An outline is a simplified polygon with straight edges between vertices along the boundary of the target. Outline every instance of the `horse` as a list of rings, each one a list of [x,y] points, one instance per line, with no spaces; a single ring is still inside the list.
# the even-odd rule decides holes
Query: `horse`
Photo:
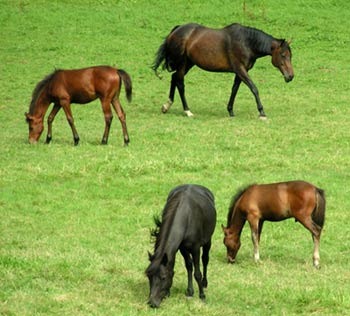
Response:
[[[127,100],[131,103],[132,95],[132,82],[129,74],[123,70],[108,66],[96,66],[88,68],[65,70],[56,70],[47,76],[37,84],[32,94],[32,98],[28,113],[25,113],[26,120],[29,125],[29,144],[37,143],[44,129],[43,122],[44,117],[50,104],[54,103],[52,110],[48,117],[48,131],[46,140],[46,144],[49,144],[52,138],[52,124],[57,113],[62,107],[67,119],[73,133],[74,145],[78,145],[79,141],[79,136],[76,129],[71,109],[71,103],[85,104],[99,98],[105,118],[105,128],[102,140],[102,144],[107,144],[111,124],[113,117],[110,105],[112,105],[117,114],[122,126],[124,141],[124,145],[128,145],[129,139],[126,123],[126,116],[119,99],[122,81],[124,82]]]
[[[230,116],[234,117],[233,106],[236,95],[242,81],[246,84],[254,95],[259,113],[261,119],[267,119],[260,99],[258,90],[248,74],[249,70],[253,67],[257,59],[268,55],[272,55],[272,64],[280,70],[286,82],[290,82],[294,76],[291,60],[292,55],[289,41],[278,39],[258,29],[235,23],[220,29],[214,29],[194,23],[175,26],[159,47],[152,68],[158,76],[157,68],[161,65],[163,69],[173,72],[170,86],[169,99],[162,107],[162,112],[166,113],[174,102],[175,87],[177,88],[181,99],[184,111],[187,116],[193,116],[188,106],[185,96],[185,89],[184,78],[190,69],[195,65],[206,71],[217,72],[228,72],[235,73],[231,94],[227,107]]]
[[[216,221],[216,212],[213,193],[205,187],[198,185],[185,184],[174,188],[169,194],[164,208],[162,214],[162,221],[155,217],[156,228],[151,232],[151,236],[155,237],[154,255],[149,254],[150,263],[145,272],[149,280],[150,290],[148,304],[153,308],[157,308],[165,297],[170,295],[170,291],[174,274],[175,257],[179,249],[184,259],[188,278],[188,284],[186,292],[186,296],[193,296],[194,293],[192,281],[193,265],[194,267],[194,276],[199,288],[199,297],[203,300],[205,299],[204,288],[208,286],[207,275],[207,267],[209,260],[209,253],[211,246],[211,237],[215,229]],[[203,276],[200,270],[200,247],[202,249]]]
[[[269,184],[252,184],[238,191],[232,200],[229,209],[227,220],[227,227],[222,226],[224,234],[224,244],[227,249],[227,259],[229,263],[234,263],[241,244],[240,235],[247,219],[250,225],[252,241],[254,246],[254,258],[257,263],[260,259],[259,250],[259,243],[264,221],[280,221],[289,218],[294,218],[296,222],[300,222],[305,228],[311,232],[314,244],[313,257],[313,264],[316,268],[320,268],[320,261],[319,250],[320,238],[325,219],[325,211],[326,203],[324,191],[310,183],[303,181],[291,181]]]

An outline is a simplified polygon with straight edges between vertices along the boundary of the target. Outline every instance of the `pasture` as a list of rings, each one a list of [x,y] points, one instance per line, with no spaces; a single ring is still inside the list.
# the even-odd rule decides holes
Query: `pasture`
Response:
[[[205,315],[346,315],[350,309],[349,172],[350,168],[349,103],[349,1],[339,1],[232,1],[226,0],[204,1],[109,0],[89,1],[0,0],[0,315]],[[270,57],[260,58],[250,73],[259,90],[268,121],[259,120],[254,98],[246,86],[241,85],[235,104],[235,118],[230,118],[226,109],[233,81],[233,74],[211,73],[193,68],[185,79],[187,100],[194,117],[185,117],[177,91],[174,104],[167,114],[161,114],[160,107],[168,98],[170,74],[162,71],[160,81],[150,68],[158,47],[174,25],[195,21],[216,28],[236,22],[256,27],[278,38],[291,39],[295,79],[286,85],[281,74],[272,66]],[[197,286],[192,300],[184,296],[187,282],[183,260],[178,253],[171,296],[163,301],[159,309],[153,310],[146,304],[149,292],[148,280],[144,273],[149,262],[147,251],[153,250],[149,232],[154,227],[153,216],[160,213],[170,190],[181,183],[197,183],[208,187],[215,194],[217,218],[208,268],[208,286],[206,304],[199,300]],[[62,111],[56,116],[51,145],[44,145],[47,125],[37,145],[28,145],[28,129],[24,115],[28,110],[32,92],[37,82],[57,68],[79,68],[105,64],[127,70],[133,81],[133,102],[126,102],[123,86],[120,99],[125,111],[130,140],[128,148],[123,146],[120,124],[115,114],[107,146],[100,145],[104,124],[99,101],[84,105],[71,105],[80,139],[79,146],[73,146],[72,133]],[[292,220],[276,223],[265,223],[260,246],[261,263],[255,265],[249,226],[244,228],[236,264],[227,265],[221,224],[225,224],[230,200],[239,187],[255,182],[264,183],[303,179],[325,190],[327,199],[326,220],[320,244],[321,270],[315,270],[312,264],[312,235]]]

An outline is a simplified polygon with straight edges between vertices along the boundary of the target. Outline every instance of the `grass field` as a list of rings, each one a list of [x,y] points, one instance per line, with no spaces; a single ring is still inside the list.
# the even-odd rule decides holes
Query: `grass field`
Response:
[[[349,103],[349,1],[292,1],[199,1],[113,0],[88,1],[0,0],[0,315],[346,315],[350,309],[349,172],[350,168]],[[282,75],[272,66],[269,56],[258,61],[250,73],[259,90],[269,120],[259,121],[254,98],[246,86],[241,86],[235,105],[235,119],[228,118],[226,107],[233,80],[232,74],[216,74],[194,69],[186,76],[186,92],[189,105],[195,116],[192,120],[184,116],[178,95],[168,115],[161,114],[160,109],[168,94],[170,75],[164,72],[160,81],[150,69],[156,50],[173,26],[193,21],[219,28],[235,21],[259,28],[279,38],[291,38],[295,76],[291,83],[285,84]],[[153,216],[161,212],[169,190],[181,183],[199,183],[214,191],[218,216],[208,271],[207,302],[200,302],[196,286],[194,299],[185,298],[186,274],[182,259],[178,255],[171,296],[156,311],[147,307],[148,281],[144,274],[148,261],[147,251],[152,251],[149,232],[153,225]],[[74,148],[71,131],[62,111],[54,122],[52,143],[45,146],[46,129],[36,147],[27,144],[28,127],[24,119],[36,83],[56,68],[78,68],[100,64],[115,65],[129,72],[133,80],[134,95],[132,103],[127,104],[123,90],[121,101],[126,112],[131,144],[124,148],[119,122],[115,114],[108,146],[100,146],[104,123],[99,101],[84,106],[73,105],[72,109],[81,142]],[[303,178],[324,189],[327,197],[326,221],[321,241],[321,270],[312,267],[312,241],[309,232],[292,220],[265,224],[260,247],[261,264],[254,264],[249,227],[243,229],[242,244],[235,266],[226,263],[221,224],[225,224],[230,199],[238,188],[252,182],[265,183]]]

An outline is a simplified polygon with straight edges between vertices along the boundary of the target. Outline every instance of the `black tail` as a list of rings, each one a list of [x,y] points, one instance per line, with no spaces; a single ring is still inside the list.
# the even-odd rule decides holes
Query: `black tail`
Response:
[[[325,218],[326,201],[325,196],[324,190],[320,189],[321,188],[316,188],[316,199],[317,203],[315,208],[312,214],[312,219],[316,224],[322,228],[324,224]]]
[[[125,71],[121,69],[118,69],[117,71],[119,76],[120,76],[125,86],[126,96],[127,99],[130,103],[132,99],[132,83],[130,75]]]
[[[165,38],[163,42],[158,49],[155,59],[153,63],[152,68],[155,72],[157,76],[159,76],[157,70],[161,64],[163,64],[162,69],[167,69],[168,71],[172,71],[172,70],[169,64],[167,53],[167,38]],[[175,26],[171,31],[168,36],[176,29],[180,26],[178,25],[179,26]]]

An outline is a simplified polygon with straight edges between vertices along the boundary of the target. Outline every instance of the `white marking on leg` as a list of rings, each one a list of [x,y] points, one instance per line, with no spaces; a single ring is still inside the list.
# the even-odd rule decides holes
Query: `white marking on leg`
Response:
[[[189,117],[193,117],[194,116],[192,112],[189,110],[185,110],[187,111],[184,111],[188,118]]]
[[[165,113],[167,112],[173,103],[170,99],[164,104],[163,105],[161,109],[162,112]]]

